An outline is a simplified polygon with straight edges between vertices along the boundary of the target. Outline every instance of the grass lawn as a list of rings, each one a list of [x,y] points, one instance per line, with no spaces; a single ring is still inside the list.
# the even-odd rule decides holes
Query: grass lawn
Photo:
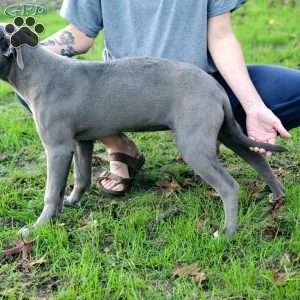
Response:
[[[191,184],[191,171],[185,164],[175,161],[176,150],[170,133],[131,134],[147,158],[144,171],[138,176],[132,192],[124,200],[108,199],[99,191],[94,183],[81,208],[77,210],[66,208],[55,222],[38,230],[32,246],[32,261],[37,264],[26,269],[22,266],[20,257],[8,258],[0,257],[0,299],[161,299],[300,299],[300,196],[299,178],[300,174],[300,130],[294,130],[292,139],[283,143],[291,150],[286,154],[274,156],[270,162],[287,189],[287,201],[276,216],[269,215],[268,193],[255,172],[228,150],[222,148],[222,158],[228,169],[241,185],[239,216],[239,233],[232,239],[213,239],[213,233],[223,223],[223,210],[221,202],[205,183]],[[34,222],[41,212],[46,173],[45,156],[30,115],[16,101],[12,90],[1,81],[0,86],[0,245],[1,249],[16,239],[17,232],[22,226]],[[243,46],[248,63],[267,63],[300,68],[300,5],[293,7],[292,1],[259,0],[250,2],[234,14],[234,27]],[[39,19],[46,27],[45,37],[67,24],[53,11]],[[103,37],[99,36],[96,47],[81,59],[100,59],[103,45]],[[162,192],[156,185],[157,181],[173,178],[173,183],[169,190]],[[99,166],[99,159],[94,159],[94,174],[100,173],[106,164]],[[101,158],[105,150],[98,144],[94,155]],[[42,258],[47,261],[42,264],[35,260]],[[8,21],[2,16],[0,22]]]

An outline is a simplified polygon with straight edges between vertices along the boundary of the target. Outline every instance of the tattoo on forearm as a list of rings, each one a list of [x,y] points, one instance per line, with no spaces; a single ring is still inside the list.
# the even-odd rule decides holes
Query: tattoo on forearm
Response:
[[[72,32],[66,30],[61,32],[55,38],[46,40],[44,42],[40,43],[45,46],[49,46],[53,47],[53,46],[57,45],[61,47],[60,53],[61,55],[70,57],[79,54],[74,48],[75,38]]]

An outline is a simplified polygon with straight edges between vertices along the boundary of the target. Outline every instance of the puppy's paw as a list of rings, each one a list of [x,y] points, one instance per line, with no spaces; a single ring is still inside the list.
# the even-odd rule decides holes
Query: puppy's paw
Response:
[[[236,234],[236,228],[234,227],[230,227],[232,228],[226,228],[225,227],[224,232],[226,236],[226,237],[230,237],[234,236],[235,232]]]
[[[219,239],[220,237],[220,232],[218,230],[214,232],[213,235],[214,239]]]
[[[80,202],[72,201],[72,199],[70,197],[66,196],[64,197],[63,206],[65,207],[76,208],[80,208]]]
[[[32,230],[33,230],[32,226],[26,226],[22,228],[21,228],[18,233],[18,237],[19,236],[24,240],[29,240],[31,238],[32,234]]]

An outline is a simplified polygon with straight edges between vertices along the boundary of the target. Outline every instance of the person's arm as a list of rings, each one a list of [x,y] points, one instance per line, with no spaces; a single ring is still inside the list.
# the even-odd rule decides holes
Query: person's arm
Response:
[[[234,34],[231,26],[230,13],[226,13],[221,15],[209,18],[208,23],[208,48],[212,58],[217,68],[240,102],[246,114],[247,132],[250,138],[260,141],[274,144],[276,141],[277,133],[286,138],[291,137],[283,126],[280,120],[274,115],[272,111],[267,108],[256,90],[249,76],[242,50],[238,41]],[[264,149],[254,148],[255,152],[265,153]]]
[[[51,51],[57,54],[70,57],[79,54],[87,52],[92,46],[94,42],[94,38],[89,37],[74,26],[74,25],[70,25],[57,32],[45,40],[40,43],[42,45],[46,47]]]

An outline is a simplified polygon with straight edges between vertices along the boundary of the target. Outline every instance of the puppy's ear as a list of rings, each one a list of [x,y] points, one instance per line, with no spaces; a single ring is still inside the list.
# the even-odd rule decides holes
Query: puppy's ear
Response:
[[[22,70],[24,69],[24,65],[22,53],[21,48],[15,48],[16,58],[17,63],[18,67]]]

